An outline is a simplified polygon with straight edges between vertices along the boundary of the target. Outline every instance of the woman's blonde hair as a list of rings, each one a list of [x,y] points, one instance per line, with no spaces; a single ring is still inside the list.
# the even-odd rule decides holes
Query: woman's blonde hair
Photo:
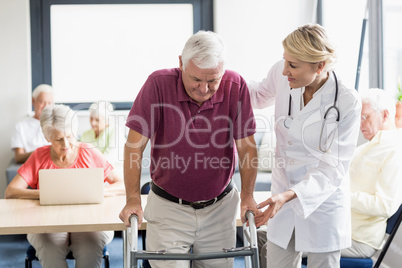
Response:
[[[301,61],[312,63],[316,63],[324,61],[325,63],[324,71],[333,71],[336,60],[336,54],[335,50],[333,46],[330,42],[325,30],[323,27],[317,24],[308,24],[298,28],[286,37],[282,42],[285,52],[290,55]]]

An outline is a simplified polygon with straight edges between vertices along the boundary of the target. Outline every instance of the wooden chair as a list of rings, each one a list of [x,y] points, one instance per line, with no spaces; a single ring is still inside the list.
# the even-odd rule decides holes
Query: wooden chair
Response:
[[[38,259],[36,256],[36,252],[35,248],[31,245],[30,244],[26,252],[25,264],[25,268],[32,268],[32,261],[38,261]],[[109,258],[109,254],[107,250],[107,246],[105,246],[105,248],[103,250],[103,256],[105,268],[109,268],[110,266]],[[72,252],[70,251],[66,257],[66,259],[74,259]]]

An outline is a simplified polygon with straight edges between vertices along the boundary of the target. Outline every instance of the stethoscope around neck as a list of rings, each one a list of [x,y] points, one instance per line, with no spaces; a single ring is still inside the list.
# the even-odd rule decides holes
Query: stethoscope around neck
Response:
[[[322,136],[324,127],[327,117],[328,113],[332,110],[335,110],[336,114],[337,114],[336,119],[337,124],[339,122],[340,114],[339,110],[336,106],[338,95],[338,83],[337,78],[334,71],[333,72],[336,87],[335,88],[335,93],[333,105],[328,108],[327,109],[323,117],[323,121],[320,134],[319,148],[323,153],[328,152],[332,145],[335,136],[334,134],[329,145],[327,148],[323,148],[322,141]],[[288,114],[286,119],[284,121],[284,126],[289,129],[293,120],[291,116],[291,109],[292,97],[290,93],[289,95]]]

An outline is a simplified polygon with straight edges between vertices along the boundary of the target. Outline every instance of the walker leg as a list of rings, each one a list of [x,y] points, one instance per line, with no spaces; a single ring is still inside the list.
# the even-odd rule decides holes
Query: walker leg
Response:
[[[251,256],[251,264],[253,268],[259,268],[259,259],[258,250],[256,250],[255,254]]]
[[[129,266],[128,246],[127,235],[127,229],[122,231],[123,243],[123,266],[124,268],[128,268]]]

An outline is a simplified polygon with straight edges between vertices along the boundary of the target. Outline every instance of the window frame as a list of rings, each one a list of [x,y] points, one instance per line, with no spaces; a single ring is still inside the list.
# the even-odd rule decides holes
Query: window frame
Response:
[[[369,88],[384,88],[384,57],[383,34],[383,0],[366,0],[366,12],[368,13],[364,19],[368,22],[366,26],[363,21],[360,45],[359,56],[360,57],[363,52],[363,44],[367,41],[369,56],[368,60],[369,74],[369,80],[368,82]],[[317,0],[317,22],[325,27],[322,23],[322,17],[324,16],[322,8],[323,4],[322,0]],[[359,58],[356,74],[355,87],[358,87],[360,78],[360,68],[361,59]]]
[[[382,10],[383,4],[382,0],[368,0],[368,11],[369,9],[368,21],[369,25],[368,29],[369,59],[369,88],[384,88],[384,56],[383,49],[384,49],[383,42],[383,12]]]
[[[201,30],[208,30],[213,31],[213,0],[30,0],[31,32],[31,54],[32,76],[32,91],[38,84],[47,84],[52,85],[51,47],[50,11],[52,5],[64,5],[73,4],[77,5],[102,4],[188,4],[193,4],[193,32],[195,33]],[[112,102],[116,110],[130,110],[134,100],[131,102]],[[64,103],[72,108],[80,104],[88,105],[91,103]]]

